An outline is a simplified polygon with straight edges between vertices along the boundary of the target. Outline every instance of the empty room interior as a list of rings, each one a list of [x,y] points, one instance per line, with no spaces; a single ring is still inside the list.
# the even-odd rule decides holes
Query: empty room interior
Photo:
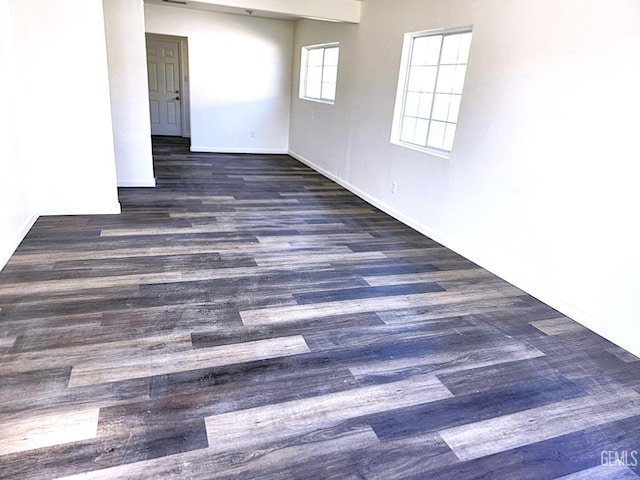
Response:
[[[631,0],[0,0],[0,85],[5,92],[0,129],[0,479],[454,479],[631,479],[640,477],[640,142],[640,1]]]

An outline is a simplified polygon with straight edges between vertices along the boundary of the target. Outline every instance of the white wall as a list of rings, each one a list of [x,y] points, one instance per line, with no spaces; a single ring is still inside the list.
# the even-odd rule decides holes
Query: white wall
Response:
[[[0,128],[0,143],[2,147],[0,166],[0,268],[4,265],[37,217],[42,214],[119,213],[117,193],[103,14],[101,0],[28,0],[0,0],[0,57],[3,67],[0,85],[7,98],[3,103]]]
[[[0,77],[0,91],[5,92],[5,97],[0,110],[0,143],[1,147],[0,158],[0,269],[5,264],[37,217],[36,207],[29,200],[24,173],[28,169],[24,158],[19,157],[16,125],[20,122],[17,98],[19,94],[19,85],[14,76],[3,74]],[[10,17],[9,0],[0,0],[0,63],[3,67],[3,72],[15,70],[15,55],[13,37],[13,30]]]
[[[104,0],[105,27],[109,72],[110,94],[115,156],[118,186],[137,187],[155,186],[152,157],[147,78],[143,0]]]
[[[188,37],[191,126],[191,150],[196,151],[264,153],[280,153],[288,151],[289,113],[291,85],[291,62],[293,35],[293,24],[288,21],[256,18],[145,4],[145,25],[148,33]]]
[[[341,48],[336,104],[332,106],[293,99],[291,111],[290,151],[397,217],[522,288],[632,352],[640,356],[640,235],[637,221],[640,202],[640,148],[636,118],[640,105],[640,3],[635,0],[484,0],[404,0],[402,10],[383,0],[364,1],[360,26],[303,21],[295,25],[294,72],[299,70],[299,49],[304,45],[340,40]],[[449,160],[410,150],[389,143],[403,34],[411,31],[473,24],[473,40],[456,142]],[[391,194],[390,182],[397,182],[397,194]],[[297,72],[292,90],[297,93]]]
[[[111,121],[103,10],[101,0],[28,0],[10,0],[17,66],[14,72],[25,93],[18,103],[26,123],[19,125],[19,154],[28,160],[30,167],[28,173],[29,194],[41,214],[116,213],[120,211],[117,195],[113,140]]]

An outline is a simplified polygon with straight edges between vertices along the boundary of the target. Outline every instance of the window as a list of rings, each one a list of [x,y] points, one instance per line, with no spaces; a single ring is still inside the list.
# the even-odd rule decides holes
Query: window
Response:
[[[339,51],[339,47],[337,43],[328,44],[305,47],[303,47],[302,52],[300,87],[300,98],[318,101],[328,103],[334,103],[336,92],[337,74]]]
[[[471,41],[471,30],[463,29],[411,33],[406,35],[403,48],[403,58],[399,79],[391,141],[393,143],[432,153],[448,156],[452,149],[458,118]]]

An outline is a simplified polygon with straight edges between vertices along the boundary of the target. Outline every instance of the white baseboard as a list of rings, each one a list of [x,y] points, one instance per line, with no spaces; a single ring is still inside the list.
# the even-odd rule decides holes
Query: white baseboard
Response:
[[[153,178],[135,179],[126,179],[118,180],[117,185],[119,187],[156,187],[156,179],[152,177]]]
[[[553,308],[615,344],[635,355],[640,357],[640,341],[637,335],[631,335],[627,332],[613,330],[602,321],[592,316],[552,293],[538,282],[524,277],[503,261],[492,258],[470,246],[452,240],[368,194],[293,151],[289,151],[289,155],[345,188],[372,205],[422,234],[449,248]]]
[[[191,152],[198,153],[211,153],[234,154],[287,154],[289,153],[287,149],[256,148],[229,148],[219,147],[197,146],[192,145],[190,148]]]
[[[21,243],[24,238],[38,219],[39,215],[34,213],[33,215],[26,219],[25,219],[20,228],[11,239],[4,244],[0,253],[0,270],[2,270]]]

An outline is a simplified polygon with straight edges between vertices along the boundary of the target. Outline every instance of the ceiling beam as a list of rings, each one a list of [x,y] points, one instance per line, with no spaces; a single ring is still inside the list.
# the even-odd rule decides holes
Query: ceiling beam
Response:
[[[327,21],[355,23],[360,23],[361,5],[361,0],[199,0],[195,1],[187,0],[182,0],[186,5],[195,7],[209,5],[213,7],[234,8],[241,9],[248,12],[263,12],[299,18],[308,18]]]

